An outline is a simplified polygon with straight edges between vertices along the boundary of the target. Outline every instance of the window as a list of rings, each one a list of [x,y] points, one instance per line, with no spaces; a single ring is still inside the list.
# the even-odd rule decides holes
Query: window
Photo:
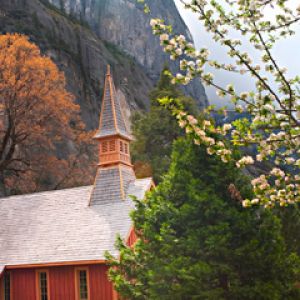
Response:
[[[80,270],[79,273],[79,283],[80,295],[80,299],[84,300],[88,298],[87,283],[87,275],[85,270]]]
[[[10,300],[11,298],[11,282],[10,273],[6,273],[4,276],[4,300]]]
[[[38,290],[39,300],[49,300],[49,295],[48,278],[48,271],[38,271],[37,274],[38,286]]]
[[[123,152],[123,143],[124,142],[120,141],[120,152]]]
[[[77,293],[78,295],[77,300],[87,300],[89,299],[88,290],[88,270],[86,269],[78,269],[76,274],[77,286]]]

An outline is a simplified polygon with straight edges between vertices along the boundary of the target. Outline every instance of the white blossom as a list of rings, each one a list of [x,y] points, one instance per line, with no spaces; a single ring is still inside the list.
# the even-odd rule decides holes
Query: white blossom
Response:
[[[250,156],[246,156],[242,157],[239,161],[236,162],[236,166],[239,168],[243,166],[253,164],[254,162],[253,158]]]
[[[237,112],[246,112],[249,117],[236,120],[234,124],[226,124],[219,126],[210,121],[209,117],[201,122],[183,112],[172,103],[171,107],[178,120],[179,126],[196,136],[193,142],[206,146],[208,154],[218,156],[225,164],[233,160],[238,168],[264,161],[276,166],[271,171],[252,180],[253,190],[256,197],[244,201],[243,206],[248,207],[259,203],[265,207],[272,207],[278,204],[282,206],[300,202],[300,176],[291,174],[299,173],[300,163],[300,93],[299,89],[300,77],[286,76],[287,70],[272,57],[272,50],[281,36],[285,38],[293,34],[292,25],[298,21],[295,12],[288,8],[285,1],[266,1],[263,5],[268,6],[274,5],[274,11],[281,10],[280,18],[266,21],[267,16],[260,11],[261,5],[259,0],[245,1],[230,1],[230,9],[219,2],[217,7],[213,1],[202,0],[186,1],[186,8],[195,11],[195,5],[201,6],[202,10],[196,10],[206,29],[215,41],[225,48],[231,62],[210,59],[210,54],[207,48],[196,50],[193,44],[186,39],[184,35],[177,35],[172,33],[171,27],[166,25],[163,20],[153,19],[149,21],[154,33],[159,36],[163,50],[169,54],[172,60],[180,59],[180,72],[171,78],[172,83],[187,84],[198,75],[206,86],[215,86],[219,97],[229,96]],[[252,82],[254,88],[238,93],[234,83],[226,86],[220,85],[218,78],[215,79],[214,72],[207,72],[206,66],[216,70],[221,70],[249,76],[242,77]],[[237,161],[233,156],[232,147],[239,147],[243,149],[250,145],[258,152],[254,157],[246,155]],[[239,46],[243,43],[231,33],[235,30],[241,33],[246,37],[250,37],[246,50],[241,51]],[[249,47],[261,52],[258,60],[251,57]],[[258,33],[263,37],[269,36],[265,44],[261,42]],[[231,18],[225,18],[223,12],[231,14]],[[252,16],[256,21],[256,27],[254,31]],[[286,171],[281,168],[285,165],[289,165]],[[300,16],[300,5],[296,11]],[[212,110],[208,108],[204,115]]]
[[[227,123],[223,125],[223,129],[225,132],[228,131],[232,128],[232,125]]]
[[[169,39],[169,35],[167,34],[164,34],[160,35],[160,40],[163,41],[167,41]]]
[[[180,55],[184,54],[183,53],[182,49],[178,48],[175,50],[175,53],[180,56]]]
[[[151,19],[150,22],[150,26],[153,27],[157,25],[158,25],[158,20],[156,19]]]

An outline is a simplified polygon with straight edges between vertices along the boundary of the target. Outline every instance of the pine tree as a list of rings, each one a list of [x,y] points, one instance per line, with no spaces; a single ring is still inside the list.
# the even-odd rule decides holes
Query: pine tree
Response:
[[[160,182],[162,174],[166,173],[170,164],[170,159],[173,141],[184,134],[183,130],[178,127],[176,120],[169,111],[160,105],[158,99],[165,97],[175,98],[178,103],[181,103],[184,108],[191,113],[197,114],[197,108],[193,99],[184,95],[181,90],[179,90],[177,86],[171,83],[170,77],[168,75],[168,69],[166,65],[161,74],[160,79],[157,85],[150,93],[151,106],[149,112],[145,113],[137,113],[133,116],[132,123],[133,133],[136,139],[132,146],[131,154],[136,167],[136,172],[138,177],[153,176],[155,182]]]
[[[299,279],[299,256],[288,248],[282,233],[282,223],[274,213],[261,208],[257,209],[253,208],[246,209],[242,207],[238,197],[234,197],[231,187],[235,187],[235,194],[244,197],[250,196],[251,190],[249,180],[242,175],[230,164],[226,165],[206,154],[203,148],[192,144],[190,140],[178,140],[174,146],[170,170],[155,190],[148,194],[144,201],[137,201],[137,207],[132,216],[138,240],[132,248],[128,247],[119,239],[117,245],[120,252],[120,260],[109,257],[111,261],[110,277],[121,296],[127,299],[224,299],[263,300],[300,299],[300,290],[295,287]]]

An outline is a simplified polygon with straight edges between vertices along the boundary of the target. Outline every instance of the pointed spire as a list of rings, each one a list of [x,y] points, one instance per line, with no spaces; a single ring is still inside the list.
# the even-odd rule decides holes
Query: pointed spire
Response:
[[[110,76],[111,75],[110,72],[110,65],[107,65],[107,72],[106,76]]]
[[[94,138],[98,140],[98,148],[99,158],[98,169],[95,180],[94,187],[91,194],[90,205],[101,205],[110,202],[114,202],[126,199],[128,186],[136,179],[130,156],[130,142],[132,139],[126,127],[125,121],[123,117],[119,100],[116,96],[115,88],[110,71],[110,66],[108,66],[105,81],[104,92],[100,117],[100,122],[98,131]]]
[[[117,97],[114,83],[111,74],[110,65],[107,66],[107,71],[105,79],[103,100],[102,101],[102,105],[100,119],[99,128],[94,138],[96,139],[110,136],[117,135],[121,136],[126,139],[131,140],[132,138],[127,128],[122,112],[119,98]]]

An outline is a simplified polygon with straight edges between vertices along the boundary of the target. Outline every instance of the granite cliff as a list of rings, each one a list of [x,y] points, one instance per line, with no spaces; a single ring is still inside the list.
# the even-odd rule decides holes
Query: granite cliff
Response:
[[[111,64],[118,92],[123,99],[127,98],[127,114],[131,110],[147,108],[149,104],[148,93],[157,79],[164,63],[169,60],[162,51],[157,38],[153,36],[149,26],[150,17],[144,14],[142,5],[133,0],[0,0],[0,32],[19,32],[29,35],[32,41],[38,44],[44,53],[52,57],[61,70],[65,72],[67,80],[68,88],[75,96],[81,107],[83,119],[90,129],[97,126],[105,68],[106,64]],[[166,19],[174,25],[176,31],[190,35],[172,0],[152,0],[151,7],[153,14]],[[201,108],[208,104],[204,89],[200,82],[195,81],[186,88],[186,92],[196,99]],[[176,70],[175,64],[170,62],[171,69]]]
[[[176,63],[170,62],[166,54],[163,53],[157,37],[153,36],[149,24],[151,16],[160,17],[172,25],[175,33],[184,33],[192,42],[192,38],[175,5],[173,0],[155,0],[149,1],[151,11],[151,15],[146,15],[143,11],[143,5],[137,3],[137,0],[47,0],[62,10],[75,17],[88,23],[92,29],[99,37],[116,45],[126,52],[134,57],[140,65],[144,66],[149,76],[155,81],[157,80],[162,66],[165,61],[169,61],[171,68],[176,71]],[[200,82],[195,81],[186,88],[186,92],[198,100],[199,106],[205,106],[207,102],[204,90]]]

